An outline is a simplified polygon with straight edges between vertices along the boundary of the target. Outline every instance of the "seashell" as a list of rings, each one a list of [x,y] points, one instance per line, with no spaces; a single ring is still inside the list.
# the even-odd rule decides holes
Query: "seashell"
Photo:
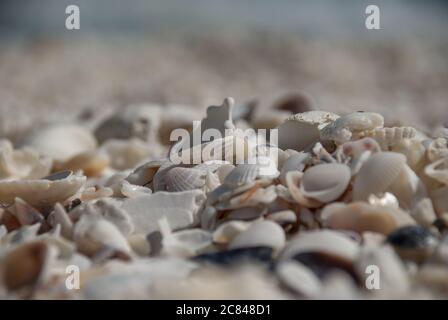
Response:
[[[206,178],[206,174],[202,171],[190,168],[174,167],[167,172],[164,178],[166,185],[166,190],[172,192],[186,191],[189,190],[200,189],[204,187]]]
[[[218,160],[213,160],[215,161],[207,161],[199,164],[193,167],[195,169],[205,173],[208,172],[216,173],[222,166],[229,166],[233,168],[234,166],[229,163],[230,162]]]
[[[301,181],[303,177],[303,173],[298,171],[289,171],[286,175],[286,182],[287,186],[292,198],[298,203],[303,206],[309,208],[316,208],[322,206],[321,202],[315,199],[305,197],[301,191],[300,188]]]
[[[93,256],[102,250],[107,249],[111,249],[115,251],[127,253],[131,252],[131,249],[126,239],[114,224],[106,220],[89,215],[83,215],[80,220],[76,224],[73,233],[73,239],[76,245],[78,251],[88,256]]]
[[[152,182],[154,176],[160,168],[161,166],[165,166],[167,163],[171,164],[168,159],[162,159],[158,160],[153,160],[142,165],[137,168],[125,179],[132,184],[141,186],[145,186]]]
[[[54,250],[43,242],[41,241],[33,241],[19,246],[15,248],[4,257],[3,268],[3,277],[6,287],[10,290],[15,290],[27,287],[33,288],[42,284],[46,281],[49,274],[49,268],[55,255]]]
[[[448,212],[448,196],[447,198],[448,190],[448,186],[447,186],[436,189],[430,190],[429,195],[433,203],[434,207],[435,210],[438,215],[442,215],[444,213]]]
[[[217,188],[221,183],[217,174],[216,174],[209,171],[206,174],[204,188],[205,186],[205,192],[209,192]]]
[[[258,246],[270,247],[277,251],[284,247],[285,243],[285,233],[283,229],[277,224],[271,221],[261,221],[254,223],[246,230],[237,235],[229,244],[229,249],[245,248],[250,247],[260,247]]]
[[[159,229],[158,222],[160,218],[166,217],[171,228],[174,230],[191,226],[197,221],[197,214],[205,199],[204,192],[197,190],[186,191],[173,193],[165,192],[158,192],[150,195],[146,195],[135,198],[125,199],[123,203],[122,208],[131,218],[135,227],[135,233],[139,233],[148,234]]]
[[[333,122],[321,129],[320,134],[320,138],[323,140],[331,140],[339,144],[352,140],[352,136],[358,138],[364,132],[383,127],[384,123],[384,118],[380,114],[371,112],[354,112],[335,119]]]
[[[431,199],[427,198],[423,198],[423,199],[419,201],[410,213],[413,218],[421,225],[427,228],[430,228],[436,220],[436,215]]]
[[[404,140],[412,139],[416,137],[416,130],[411,127],[394,127],[390,128],[377,128],[373,130],[369,131],[364,131],[360,133],[360,137],[370,137],[376,140],[379,144],[382,150],[386,151],[400,143]]]
[[[445,185],[448,185],[448,157],[444,158],[442,158],[426,166],[424,170],[425,174],[431,178]]]
[[[228,174],[235,168],[235,166],[231,164],[226,164],[220,167],[216,170],[216,173],[221,183],[223,183]]]
[[[90,187],[83,190],[81,194],[80,199],[83,201],[90,201],[98,199],[112,196],[114,192],[111,188],[105,187],[100,187],[96,186],[94,187]]]
[[[307,164],[307,162],[310,158],[310,154],[302,152],[300,152],[289,157],[282,166],[279,178],[282,183],[286,185],[286,174],[290,171],[298,171],[303,172]]]
[[[437,238],[427,229],[418,225],[414,225],[412,226],[406,226],[398,229],[393,232],[387,237],[387,241],[391,244],[402,259],[415,261],[419,263],[424,261],[428,256],[432,255],[438,244]]]
[[[318,141],[320,137],[320,129],[338,118],[336,114],[320,111],[311,111],[293,115],[286,119],[285,122],[278,127],[278,146],[282,149],[293,149],[299,151],[303,150],[312,144]]]
[[[146,187],[137,185],[130,184],[128,181],[124,180],[121,183],[120,191],[123,196],[130,198],[134,198],[143,195],[147,195],[152,193],[152,190]]]
[[[391,146],[391,151],[401,153],[405,155],[407,160],[407,164],[411,167],[410,168],[416,172],[420,171],[425,162],[425,158],[426,150],[422,142],[416,139],[403,139],[392,147]]]
[[[224,185],[230,187],[237,187],[251,183],[255,181],[259,175],[259,166],[256,164],[239,164],[228,174],[223,182]]]
[[[443,138],[438,138],[433,140],[429,140],[426,149],[426,154],[428,159],[431,163],[436,161],[442,158],[444,158],[448,157],[448,144],[447,139]]]
[[[117,111],[98,125],[94,133],[96,138],[101,144],[107,140],[114,139],[125,140],[133,138],[137,138],[144,141],[151,141],[156,137],[162,113],[161,107],[157,105],[148,105],[130,105]]]
[[[0,142],[0,179],[33,179],[40,178],[49,174],[52,166],[52,159],[49,157],[40,155],[30,148],[25,148],[17,150],[14,150],[11,141],[1,139]]]
[[[97,143],[93,135],[86,129],[81,126],[75,124],[61,123],[55,123],[36,128],[27,133],[19,142],[19,147],[29,147],[37,151],[39,154],[51,157],[54,160],[60,162],[65,162],[77,155],[95,150]]]
[[[61,235],[65,237],[67,239],[72,239],[73,231],[73,223],[64,208],[60,203],[56,203],[54,207],[54,211],[50,213],[47,219],[48,223],[53,227],[55,227],[58,225],[62,226],[61,227]]]
[[[336,150],[336,155],[338,162],[345,163],[348,161],[352,174],[352,176],[357,174],[362,166],[372,153],[375,153],[381,151],[379,144],[373,139],[369,137],[354,141],[350,141],[343,144]]]
[[[37,210],[21,199],[20,198],[16,198],[14,202],[13,209],[14,213],[18,220],[21,225],[32,225],[36,223],[43,223],[45,219],[44,218],[42,214]]]
[[[302,264],[294,261],[286,261],[279,264],[276,269],[276,272],[281,282],[289,288],[302,296],[309,297],[316,296],[322,287],[321,282],[317,276],[308,268]]]
[[[150,145],[138,139],[122,140],[111,139],[104,143],[100,148],[100,152],[109,162],[110,167],[116,170],[124,170],[133,168],[138,165],[143,161],[151,157],[157,157],[164,151],[159,145],[155,144]]]
[[[109,165],[109,160],[103,155],[96,152],[91,151],[77,155],[65,162],[57,165],[56,168],[57,171],[69,170],[73,171],[82,170],[83,174],[89,177],[99,176]]]
[[[31,205],[43,206],[53,204],[57,202],[62,202],[75,194],[84,184],[86,180],[86,176],[75,175],[69,171],[65,171],[51,175],[38,180],[26,180],[4,181],[0,181],[0,202],[5,203],[13,203],[15,198],[19,197]]]
[[[172,233],[169,224],[165,217],[159,221],[159,227],[163,236],[162,241],[162,253],[168,255],[183,257],[190,257],[194,256],[212,244],[212,237],[211,233],[201,229],[191,229],[179,231]]]
[[[224,223],[219,226],[213,233],[212,238],[214,243],[227,245],[229,243],[237,236],[249,228],[251,224],[251,222],[233,220]]]
[[[267,213],[267,208],[262,208],[255,206],[250,206],[248,207],[239,207],[229,212],[226,216],[225,221],[234,220],[240,220],[249,221],[257,219],[263,216],[263,215]]]
[[[266,188],[262,188],[261,186],[255,185],[254,187],[248,190],[243,193],[233,197],[227,201],[224,201],[214,206],[219,210],[227,210],[240,208],[247,207],[257,207],[269,204],[277,198],[277,194],[275,186],[270,186]]]
[[[127,239],[128,242],[133,251],[139,255],[140,256],[144,257],[149,255],[151,251],[151,247],[149,242],[144,235],[140,234],[133,234],[135,235],[130,235]]]
[[[351,177],[350,169],[346,165],[340,164],[323,164],[321,165],[314,166],[305,171],[301,180],[300,191],[305,197],[315,199],[324,203],[338,199],[345,191],[350,181]]]
[[[366,200],[372,193],[377,195],[385,192],[397,178],[403,169],[406,163],[406,159],[404,155],[393,152],[381,152],[372,155],[364,164],[361,168],[355,179],[353,189],[353,200]]]
[[[362,233],[368,231],[387,235],[397,228],[399,225],[391,211],[398,210],[388,207],[375,207],[362,202],[354,202],[347,205],[340,203],[331,204],[325,207],[321,213],[321,216],[323,220],[323,225],[331,229],[352,230],[361,234]]]
[[[7,231],[10,232],[14,230],[18,229],[22,226],[17,218],[17,217],[7,210],[0,208],[0,225],[6,227]]]
[[[217,220],[217,216],[218,212],[215,208],[211,206],[208,206],[204,208],[200,214],[200,223],[202,228],[205,229],[214,229]]]
[[[303,231],[289,241],[283,251],[279,259],[282,261],[288,260],[300,253],[311,252],[319,252],[331,254],[346,259],[350,261],[354,261],[359,251],[358,243],[347,236],[339,232],[328,230],[317,230],[315,231]]]
[[[277,223],[283,227],[287,225],[296,224],[297,222],[297,216],[295,212],[291,210],[282,210],[284,211],[280,211],[268,214],[266,217],[267,220],[270,220]]]

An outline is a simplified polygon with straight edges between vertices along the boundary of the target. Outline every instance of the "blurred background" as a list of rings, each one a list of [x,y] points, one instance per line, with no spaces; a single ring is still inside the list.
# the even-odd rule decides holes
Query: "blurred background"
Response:
[[[276,99],[290,93],[303,92],[311,96],[318,109],[340,112],[355,110],[371,110],[384,113],[392,124],[405,123],[427,129],[448,122],[448,3],[444,1],[317,0],[313,1],[273,0],[62,0],[0,0],[0,130],[52,117],[68,117],[87,109],[96,110],[138,103],[183,104],[198,108],[220,103],[225,96],[233,96],[239,103],[257,98],[261,108],[268,108]],[[366,30],[365,25],[365,7],[370,4],[378,5],[381,11],[381,30]],[[81,30],[65,29],[65,7],[71,4],[79,5]]]

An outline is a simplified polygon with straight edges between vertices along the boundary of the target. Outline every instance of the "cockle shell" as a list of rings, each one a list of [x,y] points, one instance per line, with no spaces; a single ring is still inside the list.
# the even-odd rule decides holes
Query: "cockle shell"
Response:
[[[19,146],[23,147],[27,146],[37,151],[39,154],[48,156],[57,161],[64,162],[72,158],[77,155],[87,152],[92,151],[96,148],[97,143],[93,135],[86,129],[80,125],[63,123],[54,123],[43,127],[35,128],[24,136],[19,142]]]
[[[406,163],[406,159],[405,156],[399,153],[391,152],[381,152],[372,155],[362,166],[355,179],[353,189],[353,200],[366,200],[372,193],[377,195],[385,192],[390,185],[395,181],[403,169]]]
[[[370,137],[376,140],[380,145],[382,150],[387,151],[392,147],[393,147],[402,141],[406,139],[413,139],[416,135],[416,129],[411,127],[392,127],[390,128],[387,127],[383,128],[377,128],[373,130],[367,131],[363,131],[359,133],[359,137]]]
[[[303,150],[314,142],[318,141],[320,137],[320,133],[319,130],[340,117],[335,114],[321,111],[310,111],[307,112],[296,114],[289,117],[278,127],[278,144],[281,149],[293,149],[299,151]]]
[[[320,165],[314,166],[305,171],[302,178],[300,186],[300,190],[305,197],[312,198],[324,203],[332,201],[340,197],[345,191],[350,181],[351,175],[349,167],[342,164],[324,164]]]
[[[203,188],[205,184],[206,174],[202,171],[191,168],[178,167],[174,167],[167,172],[164,178],[166,185],[166,190],[171,192],[175,192],[199,189]]]
[[[26,180],[4,181],[0,181],[0,202],[7,203],[12,203],[16,197],[19,197],[32,205],[50,205],[58,202],[62,202],[76,193],[84,184],[86,180],[85,176],[76,175],[69,171],[65,171],[63,172],[57,173],[38,180]]]
[[[346,142],[352,139],[353,134],[358,137],[360,133],[383,127],[384,123],[384,118],[380,114],[372,112],[355,112],[343,116],[326,126],[320,131],[320,138],[323,140],[332,140],[339,144]]]
[[[25,148],[17,150],[14,150],[10,141],[6,140],[0,140],[0,179],[33,179],[40,178],[49,174],[52,166],[52,159],[49,157],[40,155],[35,151],[29,148]]]
[[[230,243],[229,248],[231,249],[253,247],[264,246],[273,248],[275,250],[280,250],[285,244],[285,233],[283,229],[277,224],[271,221],[262,221],[254,223],[246,230],[237,235]]]
[[[257,178],[259,174],[259,166],[256,164],[239,164],[228,174],[223,182],[224,185],[230,187],[238,187],[250,183],[254,182]]]
[[[426,166],[424,170],[425,174],[431,178],[445,185],[448,185],[448,157],[446,157],[438,160]]]

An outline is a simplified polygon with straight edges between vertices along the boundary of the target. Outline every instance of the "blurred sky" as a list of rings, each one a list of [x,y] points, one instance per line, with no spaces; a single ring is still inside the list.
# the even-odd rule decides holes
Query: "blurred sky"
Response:
[[[119,0],[0,0],[0,35],[12,38],[27,36],[69,36],[65,28],[65,7],[70,4],[80,5],[82,34],[100,33],[105,34],[129,33],[140,34],[198,32],[211,32],[215,30],[261,30],[299,32],[303,35],[317,35],[321,36],[350,35],[367,32],[364,26],[365,8],[368,4],[377,4],[381,10],[381,31],[374,36],[400,36],[404,34],[439,37],[444,37],[448,28],[448,1],[398,0],[316,0],[312,1],[294,0]]]

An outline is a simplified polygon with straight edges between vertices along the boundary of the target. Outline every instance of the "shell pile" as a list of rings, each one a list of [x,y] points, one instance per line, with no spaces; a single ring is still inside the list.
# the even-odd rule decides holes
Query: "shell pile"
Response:
[[[197,114],[181,106],[166,111],[159,105],[133,105],[88,125],[80,120],[64,123],[53,123],[33,128],[14,143],[4,139],[0,143],[0,298],[17,299],[261,299],[315,299],[448,298],[448,145],[445,131],[423,132],[411,127],[386,127],[383,116],[374,112],[358,112],[342,115],[311,109],[293,115],[291,110],[274,108],[266,115],[265,128],[276,128],[278,140],[272,134],[264,140],[233,136],[206,143],[169,143],[170,132],[177,128],[187,128],[193,133],[213,129],[221,133],[230,128],[263,128],[253,115],[257,112],[252,104],[234,106],[234,99],[226,98],[222,106],[210,106],[199,127],[190,127]],[[222,142],[225,152],[234,142],[240,142],[242,153],[230,157],[211,154],[194,164],[173,162],[171,156],[187,145],[187,156],[194,158],[202,148]],[[67,286],[74,275],[70,270],[79,271],[78,286]],[[377,283],[372,288],[371,270],[377,271]],[[249,162],[254,157],[263,161]]]

